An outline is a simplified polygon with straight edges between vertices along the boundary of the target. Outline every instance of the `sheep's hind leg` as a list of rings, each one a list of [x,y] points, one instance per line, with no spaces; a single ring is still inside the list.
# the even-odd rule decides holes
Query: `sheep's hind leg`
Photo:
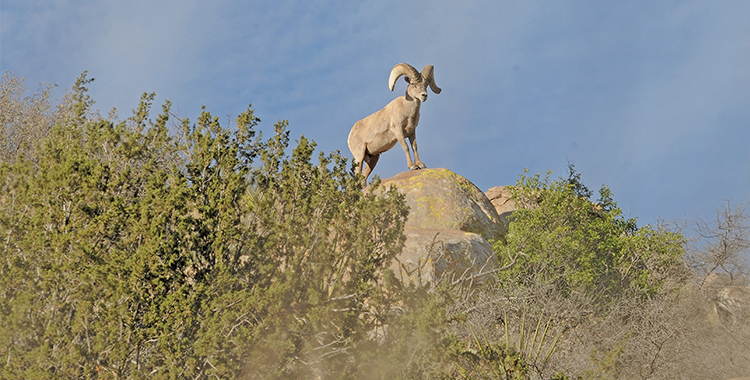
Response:
[[[350,149],[352,153],[354,161],[355,166],[354,171],[355,169],[355,173],[362,173],[363,171],[363,167],[365,163],[365,158],[367,154],[366,150],[367,149],[364,148],[360,149]]]
[[[379,160],[380,154],[370,155],[372,154],[366,153],[364,159],[364,164],[363,173],[365,180],[366,181],[372,171]]]

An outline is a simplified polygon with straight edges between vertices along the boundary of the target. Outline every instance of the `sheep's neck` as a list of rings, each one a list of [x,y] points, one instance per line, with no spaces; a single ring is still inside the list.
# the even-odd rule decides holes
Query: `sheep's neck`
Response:
[[[421,101],[418,99],[410,96],[407,91],[404,97],[406,104],[405,114],[407,122],[404,127],[404,131],[406,135],[411,135],[416,128],[418,121],[419,113],[421,105]]]

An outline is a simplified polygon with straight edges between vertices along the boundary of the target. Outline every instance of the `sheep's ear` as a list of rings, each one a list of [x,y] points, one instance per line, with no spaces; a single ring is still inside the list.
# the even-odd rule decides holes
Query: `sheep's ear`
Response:
[[[405,83],[406,82],[410,84],[411,82],[409,77],[408,76],[404,76]]]

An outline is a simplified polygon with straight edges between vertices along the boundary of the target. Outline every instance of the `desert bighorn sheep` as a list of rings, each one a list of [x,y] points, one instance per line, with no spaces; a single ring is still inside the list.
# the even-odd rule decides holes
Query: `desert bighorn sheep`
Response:
[[[403,76],[408,85],[405,95],[397,98],[392,101],[382,109],[355,123],[348,137],[348,146],[353,155],[357,166],[355,171],[363,173],[366,183],[379,158],[380,154],[392,148],[398,141],[406,155],[408,168],[412,170],[422,169],[426,167],[420,160],[418,155],[415,130],[419,122],[421,102],[426,101],[428,96],[427,91],[428,85],[435,94],[439,94],[441,90],[435,83],[432,65],[426,65],[420,74],[412,65],[401,63],[394,66],[389,76],[389,87],[392,92],[399,77]],[[406,142],[407,137],[415,154],[413,162]]]

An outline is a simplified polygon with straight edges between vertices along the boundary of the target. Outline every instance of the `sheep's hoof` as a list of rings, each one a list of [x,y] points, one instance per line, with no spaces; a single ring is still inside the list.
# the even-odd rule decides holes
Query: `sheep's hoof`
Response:
[[[410,166],[409,169],[413,171],[416,170],[418,170],[423,169],[421,167],[417,165],[412,165],[414,166]]]
[[[423,163],[418,163],[417,166],[418,164],[418,169],[426,169],[426,165]]]

